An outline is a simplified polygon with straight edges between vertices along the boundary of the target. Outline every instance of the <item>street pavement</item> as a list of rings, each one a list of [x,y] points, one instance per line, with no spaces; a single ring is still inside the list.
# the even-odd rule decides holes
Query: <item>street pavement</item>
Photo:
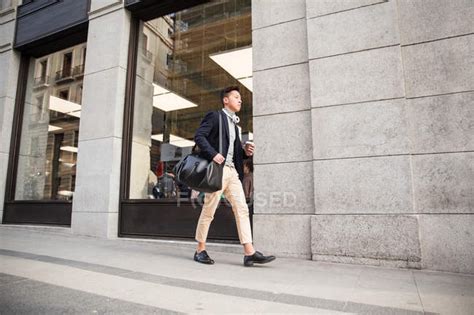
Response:
[[[72,235],[69,229],[0,225],[0,314],[173,314],[177,313],[234,314],[260,314],[264,313],[293,314],[474,314],[474,275],[327,263],[278,257],[273,263],[248,268],[243,266],[243,258],[239,245],[210,245],[208,251],[217,264],[211,265],[199,264],[193,261],[194,243],[153,240],[123,239],[108,240]]]

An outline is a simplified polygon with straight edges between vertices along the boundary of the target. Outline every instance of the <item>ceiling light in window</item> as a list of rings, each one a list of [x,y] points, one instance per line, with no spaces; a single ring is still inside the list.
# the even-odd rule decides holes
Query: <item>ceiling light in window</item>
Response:
[[[247,47],[229,51],[227,51],[210,55],[209,57],[236,79],[240,79],[250,77],[252,76],[252,47]]]
[[[237,80],[243,85],[250,91],[253,92],[253,78],[251,77],[247,78]]]
[[[71,197],[73,196],[73,192],[68,190],[61,190],[57,192],[57,194],[63,196],[67,197]]]
[[[59,150],[66,151],[76,153],[78,152],[78,148],[77,147],[69,146],[63,146],[59,148],[61,149]]]
[[[55,131],[60,130],[63,128],[51,125],[48,125],[48,132],[52,132]]]
[[[188,108],[197,107],[198,105],[188,100],[183,97],[176,94],[154,83],[153,82],[154,89],[153,102],[153,106],[161,110],[166,112]]]
[[[81,113],[80,109],[79,111],[76,111],[72,112],[66,114],[72,116],[79,118],[80,118],[81,114]]]
[[[175,146],[182,147],[190,147],[194,146],[195,142],[187,139],[176,136],[171,134],[170,137],[170,144]],[[151,138],[158,141],[163,142],[163,134],[155,134],[157,135],[152,135]]]
[[[68,114],[72,112],[79,111],[81,110],[81,106],[79,104],[59,98],[54,96],[50,96],[49,101],[49,109],[52,110],[66,114]]]

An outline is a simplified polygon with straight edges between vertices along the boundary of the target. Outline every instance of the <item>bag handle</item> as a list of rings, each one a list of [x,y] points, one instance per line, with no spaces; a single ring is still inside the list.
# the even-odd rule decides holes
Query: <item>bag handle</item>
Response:
[[[222,116],[220,112],[221,111],[218,111],[219,117],[219,153],[222,154]]]

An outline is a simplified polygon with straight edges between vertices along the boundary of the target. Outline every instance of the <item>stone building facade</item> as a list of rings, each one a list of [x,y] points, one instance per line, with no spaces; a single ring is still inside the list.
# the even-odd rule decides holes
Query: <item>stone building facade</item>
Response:
[[[448,1],[372,0],[329,1],[325,0],[253,0],[252,6],[253,92],[253,132],[257,150],[255,158],[255,193],[253,229],[256,246],[276,255],[325,261],[427,269],[474,273],[474,79],[474,3],[469,0]],[[87,54],[83,83],[76,184],[72,208],[71,233],[113,238],[119,234],[120,186],[124,112],[132,15],[121,1],[105,1],[91,0],[87,36]],[[10,145],[21,53],[13,48],[16,10],[14,4],[0,12],[0,105],[0,209],[3,213]]]

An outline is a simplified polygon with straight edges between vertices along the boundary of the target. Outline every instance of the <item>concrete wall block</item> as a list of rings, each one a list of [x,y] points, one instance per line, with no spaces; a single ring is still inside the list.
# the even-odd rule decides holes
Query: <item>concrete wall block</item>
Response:
[[[90,20],[89,24],[87,48],[87,57],[85,67],[85,75],[115,67],[127,68],[128,49],[130,28],[130,12],[124,9],[121,9]]]
[[[93,175],[78,174],[77,178],[73,204],[73,213],[80,212],[114,212],[118,211],[118,185],[113,184],[110,175],[103,174]],[[111,196],[116,196],[116,203],[112,200]],[[117,192],[112,191],[116,188]]]
[[[409,125],[414,153],[452,152],[453,151],[474,151],[474,92],[412,99],[407,100],[408,104]]]
[[[313,107],[369,101],[403,97],[405,96],[403,81],[401,56],[399,47],[389,47],[355,53],[320,59],[310,61],[311,93]]]
[[[472,214],[458,215],[443,215],[422,215],[419,220],[420,228],[420,234],[422,253],[422,266],[427,269],[436,270],[465,273],[474,273],[474,237],[473,227],[474,225],[474,217]]]
[[[0,69],[2,69],[2,75],[0,75],[0,97],[4,97],[6,96],[15,99],[18,80],[18,75],[20,63],[20,54],[12,50],[5,51],[7,52],[0,53]]]
[[[280,257],[294,257],[307,259],[311,257],[311,247],[310,249],[311,239],[310,235],[311,229],[311,215],[254,215],[253,220],[253,232],[254,242],[257,249],[269,254],[274,254]]]
[[[73,234],[103,238],[113,239],[118,237],[118,213],[110,213],[76,212],[72,212],[72,218],[71,229]]]
[[[370,5],[380,3],[386,2],[388,0],[316,0],[318,1],[310,0],[306,0],[307,14],[307,18],[318,16],[325,15],[348,10],[359,8]]]
[[[11,20],[0,25],[0,47],[7,46],[12,46],[13,40],[14,42],[15,32],[15,20]]]
[[[0,211],[4,211],[4,206],[6,186],[6,180],[8,167],[9,155],[6,153],[0,152]],[[0,216],[0,224],[2,221],[2,216]]]
[[[124,100],[125,96],[126,70],[116,67],[111,69],[87,75],[84,78],[84,85],[82,107],[80,126],[80,140],[88,140],[97,139],[114,136],[115,137],[122,138],[123,122]]]
[[[406,89],[406,93],[408,97],[415,97],[474,90],[474,66],[474,35],[469,35],[416,45],[402,47],[402,52],[404,65]]]
[[[254,212],[259,214],[262,213],[274,214],[278,213],[287,214],[314,214],[313,177],[312,162],[303,162],[301,163],[289,163],[277,164],[255,165],[254,180],[255,193]]]
[[[270,163],[308,161],[312,159],[311,120],[310,111],[297,112],[275,115],[254,117],[253,121],[256,149],[254,160],[255,164]]]
[[[85,175],[110,175],[112,172],[119,171],[120,166],[121,148],[122,143],[121,139],[114,138],[113,137],[101,139],[84,141],[80,139],[78,147],[78,158],[77,162],[78,174],[81,173]]]
[[[308,58],[307,47],[306,20],[302,19],[255,30],[252,32],[253,38],[253,70],[255,71],[284,66],[293,64],[306,62]]]
[[[309,68],[307,63],[273,69],[255,72],[253,78],[254,89],[253,98],[253,114],[257,116],[278,113],[293,111],[305,110],[310,108]]]
[[[117,212],[119,203],[120,171],[120,162],[122,140],[115,138],[109,138],[90,141],[79,141],[79,147],[77,169],[76,187],[73,205],[73,212]]]
[[[304,18],[306,14],[306,0],[294,0],[290,1],[284,0],[254,0],[252,3],[252,28],[256,29],[293,20]]]
[[[110,7],[115,6],[119,6],[117,5],[123,6],[123,3],[126,1],[118,0],[92,0],[91,3],[91,8],[90,10],[91,12],[104,9]]]
[[[13,125],[14,105],[14,100],[8,97],[0,97],[0,153],[9,153],[10,151],[11,134]]]
[[[413,156],[413,171],[415,198],[415,206],[418,213],[474,213],[474,152],[467,152],[465,153],[443,154]]]
[[[0,26],[10,21],[15,20],[16,16],[16,5],[15,0],[12,4],[12,6],[8,8],[9,7],[2,9],[4,10],[0,10]]]
[[[471,0],[446,0],[426,1],[398,0],[401,40],[403,45],[416,43],[472,33],[474,32],[474,4]]]
[[[333,160],[314,161],[315,199],[315,213],[330,213],[334,214],[357,213],[385,214],[390,213],[413,213],[410,161],[408,156],[393,156],[389,157],[379,157]]]
[[[380,264],[376,260],[396,261],[405,267],[417,266],[421,260],[421,253],[418,232],[418,218],[414,216],[398,215],[383,216],[361,215],[314,215],[311,220],[311,230],[312,236],[311,246],[314,259],[325,256],[327,260],[337,261],[342,257],[352,258],[356,264],[359,258],[363,263]]]
[[[308,47],[310,59],[380,47],[398,44],[400,43],[398,28],[396,1],[392,1],[378,5],[364,7],[357,10],[352,10],[335,14],[328,15],[308,20]]]
[[[409,153],[409,141],[407,124],[406,103],[403,99],[357,104],[343,106],[335,106],[319,108],[313,108],[312,113],[314,159],[350,157]]]

